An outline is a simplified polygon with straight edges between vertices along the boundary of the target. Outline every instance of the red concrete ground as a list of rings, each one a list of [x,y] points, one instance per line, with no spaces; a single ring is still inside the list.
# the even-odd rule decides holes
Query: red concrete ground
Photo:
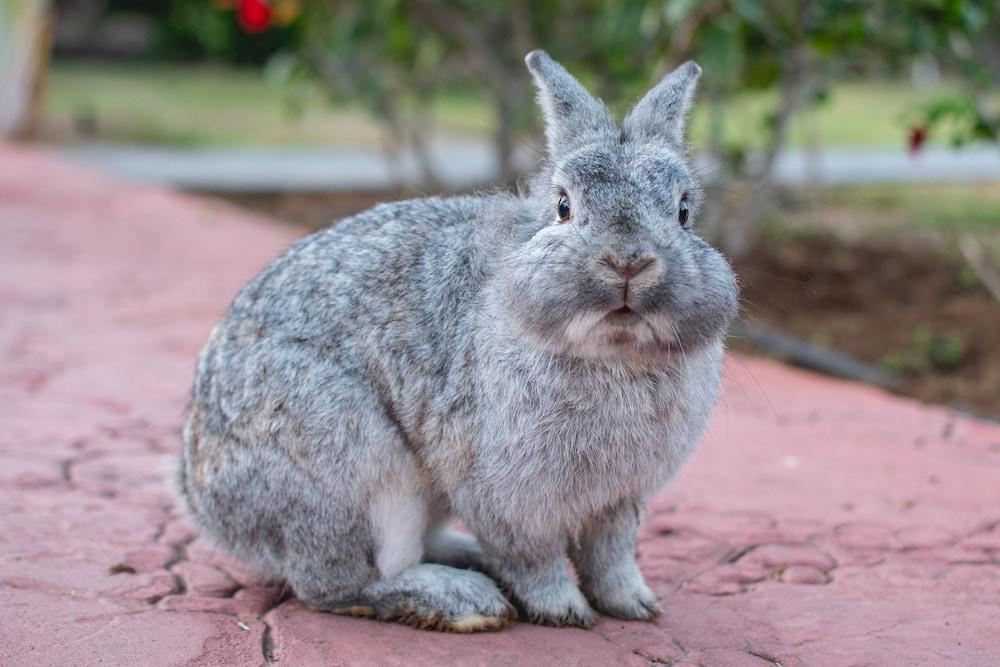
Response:
[[[755,359],[734,358],[727,367],[726,392],[706,441],[676,485],[651,505],[641,545],[641,564],[666,611],[655,625],[603,619],[592,631],[549,629],[523,624],[493,635],[453,636],[310,612],[210,550],[178,515],[164,481],[179,444],[178,433],[196,351],[236,290],[300,231],[213,203],[110,180],[39,151],[0,145],[0,665],[437,665],[643,665],[1000,665],[1000,427]]]

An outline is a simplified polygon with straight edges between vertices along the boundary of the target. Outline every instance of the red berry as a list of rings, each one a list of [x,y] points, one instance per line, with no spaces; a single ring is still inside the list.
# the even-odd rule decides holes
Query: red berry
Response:
[[[911,128],[908,139],[908,144],[909,152],[914,155],[919,153],[927,139],[928,135],[928,131],[926,126],[920,126]]]
[[[271,18],[271,11],[268,5],[262,0],[240,0],[237,13],[239,22],[244,31],[248,33],[259,33],[267,30],[270,24]]]

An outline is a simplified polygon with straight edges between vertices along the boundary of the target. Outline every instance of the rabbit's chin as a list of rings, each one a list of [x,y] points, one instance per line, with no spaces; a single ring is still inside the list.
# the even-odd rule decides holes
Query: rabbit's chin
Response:
[[[642,315],[632,312],[609,312],[588,311],[576,315],[566,324],[562,339],[564,353],[582,358],[627,361],[664,364],[682,352],[674,322],[666,315]]]

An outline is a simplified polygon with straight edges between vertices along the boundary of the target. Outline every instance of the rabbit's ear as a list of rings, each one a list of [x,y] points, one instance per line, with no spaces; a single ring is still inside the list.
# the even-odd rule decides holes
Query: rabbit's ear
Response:
[[[660,83],[647,93],[628,115],[622,125],[627,136],[643,136],[651,138],[660,138],[675,146],[681,147],[685,145],[686,118],[693,101],[697,82],[702,72],[701,67],[692,61],[688,61],[664,77]]]
[[[614,134],[616,130],[614,121],[605,106],[590,94],[567,70],[541,50],[534,50],[526,56],[525,61],[538,89],[538,99],[545,116],[547,146],[549,155],[554,157],[572,150],[598,135]]]

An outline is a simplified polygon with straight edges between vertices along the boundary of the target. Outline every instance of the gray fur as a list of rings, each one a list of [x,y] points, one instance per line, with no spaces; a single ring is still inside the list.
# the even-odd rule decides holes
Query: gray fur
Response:
[[[660,138],[677,147],[683,147],[685,143],[686,118],[693,103],[697,82],[703,70],[693,61],[688,61],[670,73],[641,100],[626,118],[623,124],[624,131],[631,136],[652,139]]]
[[[618,135],[617,125],[604,104],[590,95],[582,85],[561,65],[550,58],[544,51],[536,50],[526,55],[525,62],[536,84],[538,101],[546,120],[545,131],[549,156],[566,153],[578,147],[594,141],[610,139]]]
[[[296,243],[240,293],[200,356],[178,481],[183,497],[196,522],[221,545],[288,581],[300,598],[315,608],[459,631],[501,628],[513,615],[499,590],[505,590],[531,621],[590,626],[597,610],[622,618],[649,619],[659,610],[635,563],[635,538],[643,501],[673,477],[696,445],[717,396],[725,330],[737,308],[737,283],[725,259],[676,219],[682,193],[696,207],[698,187],[681,147],[663,131],[689,103],[690,88],[662,84],[631,114],[625,134],[569,74],[540,51],[526,58],[546,104],[550,154],[526,195],[431,198],[380,205]],[[563,190],[571,199],[571,221],[559,223],[555,208]],[[461,519],[476,539],[445,528],[453,516]],[[567,555],[578,569],[580,588],[569,574]],[[634,313],[610,314],[627,300]]]

